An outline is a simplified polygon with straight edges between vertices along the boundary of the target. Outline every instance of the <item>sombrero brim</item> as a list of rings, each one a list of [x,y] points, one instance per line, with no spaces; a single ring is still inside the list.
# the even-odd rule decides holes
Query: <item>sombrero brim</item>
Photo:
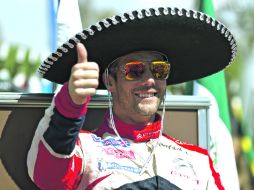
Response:
[[[236,43],[234,38],[230,31],[221,23],[203,13],[191,10],[166,8],[152,9],[135,11],[118,16],[114,16],[101,21],[78,34],[60,47],[56,52],[51,54],[39,67],[39,73],[45,78],[53,82],[61,84],[68,81],[72,67],[77,61],[76,43],[80,42],[84,44],[88,52],[88,60],[96,62],[99,64],[101,74],[103,73],[108,64],[117,58],[131,52],[143,50],[151,50],[161,52],[167,56],[171,64],[171,70],[169,78],[167,80],[167,84],[175,84],[201,78],[217,72],[229,65],[234,59],[236,52]],[[101,77],[100,77],[99,89],[105,89]]]

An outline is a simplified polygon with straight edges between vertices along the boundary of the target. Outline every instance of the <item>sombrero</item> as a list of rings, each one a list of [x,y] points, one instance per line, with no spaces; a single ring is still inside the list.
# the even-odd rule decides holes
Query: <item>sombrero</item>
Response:
[[[167,84],[175,84],[200,78],[213,74],[223,69],[232,62],[236,54],[236,42],[230,31],[219,21],[201,12],[190,10],[165,7],[167,8],[156,8],[137,10],[108,18],[102,20],[79,33],[65,43],[47,58],[40,66],[38,70],[42,77],[56,83],[62,84],[69,79],[71,68],[77,61],[76,44],[80,42],[84,44],[88,52],[88,60],[97,62],[100,68],[101,75],[109,63],[119,57],[134,51],[147,50],[159,51],[167,56],[171,64],[171,70],[169,78],[167,80]],[[100,77],[99,89],[104,89],[102,77]]]

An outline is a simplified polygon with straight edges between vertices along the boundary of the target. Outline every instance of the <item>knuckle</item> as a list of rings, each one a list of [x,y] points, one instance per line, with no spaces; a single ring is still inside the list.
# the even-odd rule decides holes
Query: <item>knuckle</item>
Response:
[[[74,91],[76,95],[80,96],[81,94],[82,96],[80,89],[76,88]]]
[[[96,93],[96,89],[94,88],[90,88],[89,91],[89,95],[95,95]]]
[[[72,66],[72,71],[78,70],[80,68],[80,64],[78,63]]]
[[[74,80],[77,80],[79,77],[79,73],[80,72],[76,71],[71,74],[73,75],[71,75]]]
[[[80,83],[78,80],[74,80],[76,81],[73,81],[73,85],[75,89],[76,88],[79,87]]]
[[[94,87],[97,88],[99,84],[99,81],[98,80],[94,80]]]
[[[90,62],[90,67],[91,65],[92,69],[97,70],[99,70],[99,67],[97,63],[95,62]]]
[[[90,79],[89,83],[91,87],[92,87],[96,88],[97,87],[99,83],[97,79]]]
[[[96,71],[94,70],[88,73],[91,78],[96,79],[99,77],[99,73]]]

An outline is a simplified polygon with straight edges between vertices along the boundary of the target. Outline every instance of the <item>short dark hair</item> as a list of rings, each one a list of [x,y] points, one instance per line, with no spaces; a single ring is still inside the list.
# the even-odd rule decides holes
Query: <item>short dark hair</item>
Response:
[[[118,62],[116,59],[113,63],[111,63],[110,67],[108,69],[108,74],[112,76],[115,81],[117,80],[117,76]]]

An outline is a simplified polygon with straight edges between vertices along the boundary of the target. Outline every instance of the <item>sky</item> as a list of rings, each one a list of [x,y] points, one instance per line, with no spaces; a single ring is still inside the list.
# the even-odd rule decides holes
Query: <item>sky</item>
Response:
[[[133,9],[140,8],[146,8],[164,6],[173,6],[181,8],[192,8],[195,1],[193,0],[109,0],[105,1],[99,0],[93,0],[93,2],[97,7],[99,9],[110,8],[115,7],[113,8],[117,11],[129,11]],[[123,3],[124,1],[124,5],[123,7]]]
[[[6,0],[1,0],[0,13],[0,37],[4,42],[4,47],[1,48],[6,48],[6,44],[18,44],[25,49],[26,48],[32,48],[32,52],[37,55],[48,50],[48,36],[47,34],[48,32],[47,12],[46,7],[47,9],[47,4],[43,1],[38,1],[28,0],[22,1],[16,0],[12,0],[4,1]],[[0,55],[4,54],[4,50],[0,51]]]

